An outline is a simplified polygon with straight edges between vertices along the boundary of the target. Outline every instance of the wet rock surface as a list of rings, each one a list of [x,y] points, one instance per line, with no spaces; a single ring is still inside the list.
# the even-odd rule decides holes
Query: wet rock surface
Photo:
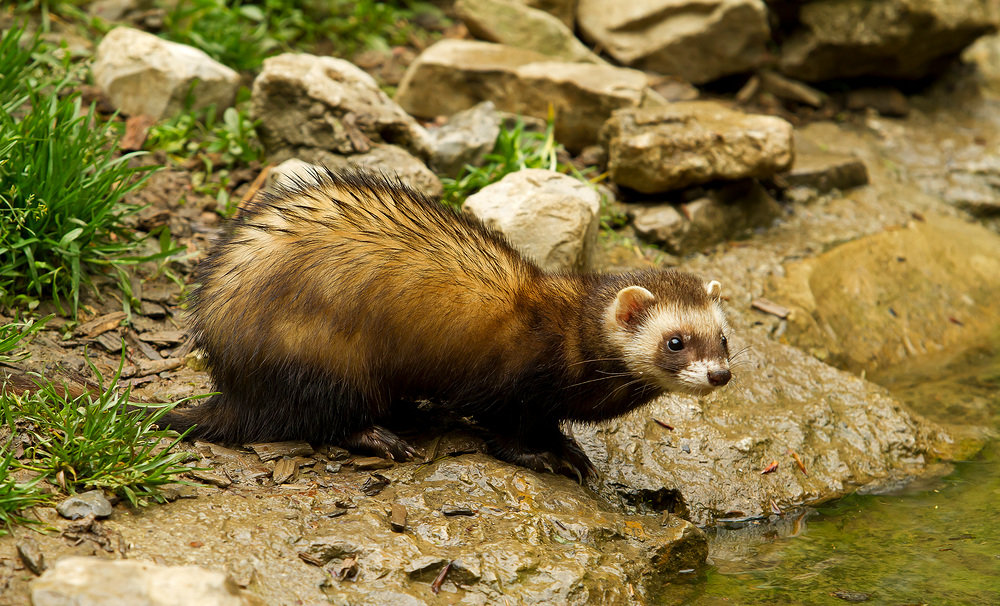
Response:
[[[600,493],[610,499],[620,499],[640,512],[674,512],[703,525],[729,518],[759,518],[805,504],[818,503],[868,485],[886,484],[921,470],[939,438],[934,427],[910,414],[881,388],[833,368],[792,347],[782,345],[752,331],[734,339],[734,351],[747,350],[736,357],[734,387],[700,400],[681,396],[666,396],[634,414],[599,427],[574,427],[574,434],[602,474]],[[763,473],[773,461],[779,463],[775,472]]]
[[[600,203],[599,194],[592,188],[570,177],[555,172],[538,169],[527,169],[513,173],[468,198],[463,206],[464,210],[505,235],[519,251],[548,271],[582,271],[590,268],[598,232]]]
[[[31,585],[31,599],[33,606],[96,606],[100,604],[131,604],[153,606],[187,605],[194,606],[263,606],[264,602],[252,594],[241,590],[232,579],[227,578],[225,574],[194,566],[173,567],[159,566],[151,562],[131,561],[110,561],[97,558],[70,557],[59,560],[54,567]]]
[[[899,229],[887,231],[840,245],[817,257],[785,265],[785,278],[777,280],[769,298],[792,307],[788,337],[793,343],[836,365],[855,371],[873,371],[964,345],[970,346],[1000,323],[1000,281],[1000,236],[977,225],[946,217],[929,215],[922,220],[914,220]]]

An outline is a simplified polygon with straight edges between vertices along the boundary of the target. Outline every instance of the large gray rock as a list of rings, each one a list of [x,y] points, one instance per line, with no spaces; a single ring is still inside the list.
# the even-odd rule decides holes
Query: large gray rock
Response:
[[[483,40],[535,51],[562,61],[604,63],[601,59],[578,40],[571,29],[553,15],[540,10],[531,8],[515,0],[459,0],[455,4],[455,10],[474,36]]]
[[[1000,5],[993,0],[881,0],[875,3],[868,0],[819,0],[802,4],[798,15],[799,27],[787,38],[782,47],[780,65],[782,71],[793,77],[809,81],[819,81],[837,78],[868,76],[916,79],[934,73],[980,36],[996,28],[1000,14]]]
[[[438,128],[428,131],[431,149],[431,163],[435,169],[444,174],[453,177],[457,176],[466,165],[478,166],[493,149],[499,134],[502,120],[493,102],[485,101],[471,108],[452,115],[447,123]]]
[[[261,72],[254,81],[252,93],[252,114],[262,122],[257,130],[269,156],[282,158],[304,157],[306,150],[318,150],[341,155],[369,153],[376,144],[385,143],[399,145],[418,157],[426,157],[428,152],[426,134],[422,127],[380,90],[373,78],[349,62],[331,57],[321,57],[305,54],[284,54],[264,60]]]
[[[215,61],[202,51],[186,45],[170,42],[141,31],[125,27],[118,27],[107,34],[98,46],[92,68],[94,80],[115,107],[128,115],[145,114],[157,119],[178,114],[185,109],[185,102],[190,98],[194,109],[215,105],[219,112],[233,104],[240,80],[237,72]]]
[[[848,373],[833,368],[792,347],[774,342],[748,327],[732,334],[733,351],[749,348],[738,355],[732,384],[704,398],[668,395],[626,417],[595,427],[574,427],[575,436],[602,474],[600,492],[609,498],[621,498],[641,511],[664,510],[687,516],[697,524],[709,524],[721,518],[767,517],[776,507],[783,511],[802,504],[817,504],[855,491],[860,487],[886,486],[923,470],[939,436],[936,429],[910,414],[882,389]],[[779,463],[775,473],[761,474],[773,461]],[[804,463],[805,471],[800,470],[792,452]]]
[[[498,109],[539,118],[548,117],[550,106],[555,112],[556,139],[571,150],[576,151],[596,141],[601,124],[618,108],[662,104],[663,100],[649,88],[647,76],[639,71],[602,65],[552,61],[540,53],[496,44],[463,40],[442,40],[424,51],[410,66],[398,90],[396,99],[404,109],[414,115],[427,118],[453,114],[485,100],[493,101]]]
[[[262,606],[264,602],[252,594],[242,590],[223,573],[209,570],[196,566],[183,566],[169,567],[141,561],[112,561],[94,557],[69,557],[58,561],[52,568],[31,584],[31,598],[33,606]]]
[[[696,2],[672,0],[641,0],[625,2],[617,0],[580,0],[578,7],[578,23],[584,38],[598,45],[618,61],[633,67],[682,77],[694,83],[707,82],[726,75],[748,71],[760,65],[766,57],[766,46],[770,39],[767,10],[763,0],[703,0]]]
[[[556,172],[538,169],[525,169],[508,175],[498,182],[484,188],[466,199],[463,209],[504,234],[519,251],[549,271],[585,270],[589,268],[599,226],[600,198],[596,190],[574,178]]]
[[[781,118],[747,114],[730,109],[719,103],[707,101],[676,102],[662,107],[617,110],[606,124],[601,135],[608,148],[608,167],[612,180],[619,184],[644,193],[655,193],[718,180],[767,177],[789,168],[793,159],[792,125]]]

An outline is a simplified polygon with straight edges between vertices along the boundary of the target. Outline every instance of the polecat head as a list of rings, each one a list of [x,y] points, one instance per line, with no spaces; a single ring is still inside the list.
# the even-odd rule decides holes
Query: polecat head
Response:
[[[666,390],[702,395],[728,383],[731,377],[727,337],[728,325],[720,305],[721,285],[718,281],[703,282],[693,275],[677,272],[663,272],[651,279],[649,274],[635,276],[643,278],[644,286],[632,285],[620,289],[608,307],[606,321],[612,342],[622,347],[622,356],[629,370]]]

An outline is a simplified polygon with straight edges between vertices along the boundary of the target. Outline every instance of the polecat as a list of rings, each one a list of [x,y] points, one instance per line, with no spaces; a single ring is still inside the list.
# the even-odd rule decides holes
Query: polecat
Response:
[[[546,273],[520,255],[503,236],[469,216],[459,215],[385,175],[325,171],[258,198],[229,223],[198,270],[191,314],[195,341],[208,355],[209,370],[219,394],[200,406],[172,413],[164,421],[180,431],[194,425],[191,436],[223,441],[306,440],[363,448],[393,459],[406,459],[416,453],[407,443],[381,426],[400,401],[426,399],[461,417],[472,417],[485,431],[493,455],[533,469],[587,476],[593,467],[582,449],[558,427],[563,420],[598,422],[629,412],[668,390],[703,394],[730,381],[727,324],[719,304],[720,284],[675,271],[575,275]]]

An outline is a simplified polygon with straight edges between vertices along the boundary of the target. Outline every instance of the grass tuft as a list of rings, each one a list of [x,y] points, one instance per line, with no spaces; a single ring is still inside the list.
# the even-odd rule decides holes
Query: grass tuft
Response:
[[[508,174],[527,168],[545,169],[569,174],[583,182],[590,184],[585,175],[571,165],[560,163],[557,156],[565,149],[554,139],[554,118],[550,115],[543,132],[533,131],[526,131],[524,122],[519,118],[512,128],[502,127],[495,142],[493,151],[485,157],[483,166],[466,165],[457,178],[443,178],[444,191],[442,197],[442,203],[458,209],[467,197],[488,185],[498,181]]]
[[[126,218],[141,208],[124,203],[123,197],[143,184],[153,167],[131,167],[128,162],[137,154],[116,155],[118,135],[112,125],[101,120],[93,106],[84,111],[78,92],[68,92],[70,78],[55,81],[31,77],[38,63],[39,42],[37,36],[23,49],[18,44],[24,29],[13,28],[0,38],[0,151],[0,302],[9,305],[27,304],[32,309],[40,300],[53,299],[61,309],[65,299],[74,318],[77,314],[81,286],[90,282],[89,273],[170,255],[171,249],[146,257],[135,256],[141,241],[126,224]]]

